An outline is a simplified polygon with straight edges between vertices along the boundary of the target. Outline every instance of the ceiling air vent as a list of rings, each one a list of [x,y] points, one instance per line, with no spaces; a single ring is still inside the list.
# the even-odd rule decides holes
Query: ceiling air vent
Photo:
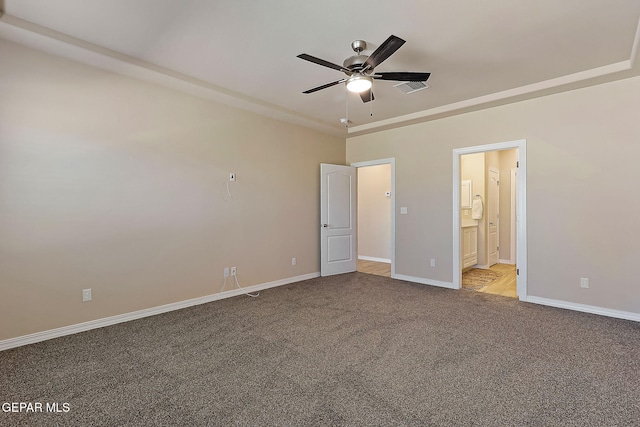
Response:
[[[410,81],[394,85],[393,87],[397,88],[400,91],[407,95],[425,89],[429,88],[429,86],[426,82],[420,81]]]

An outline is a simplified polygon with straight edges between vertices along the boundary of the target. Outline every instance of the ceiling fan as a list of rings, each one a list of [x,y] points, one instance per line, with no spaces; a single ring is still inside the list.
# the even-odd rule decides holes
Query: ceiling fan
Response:
[[[352,41],[351,46],[356,54],[346,59],[341,66],[307,54],[299,54],[298,58],[343,72],[348,77],[313,88],[303,92],[305,95],[342,83],[346,83],[347,90],[359,93],[363,102],[368,102],[374,100],[372,85],[373,79],[408,82],[425,82],[429,77],[431,73],[421,72],[375,72],[374,69],[398,50],[406,41],[394,35],[390,35],[370,56],[362,54],[366,47],[366,42],[362,40]]]

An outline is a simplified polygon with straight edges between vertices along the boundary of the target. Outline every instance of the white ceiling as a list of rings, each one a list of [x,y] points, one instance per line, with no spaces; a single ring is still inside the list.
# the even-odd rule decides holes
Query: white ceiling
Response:
[[[392,33],[408,41],[375,71],[431,71],[430,88],[408,96],[393,88],[393,82],[374,81],[375,101],[364,105],[357,95],[349,95],[348,112],[352,134],[468,110],[608,80],[639,74],[634,52],[639,38],[640,0],[486,0],[361,1],[239,0],[115,0],[103,1],[73,0],[5,0],[0,36],[81,60],[84,55],[68,53],[71,46],[94,57],[96,53],[164,75],[165,79],[188,81],[205,92],[222,94],[228,103],[334,133],[347,134],[339,119],[346,116],[346,88],[341,84],[306,96],[302,91],[342,78],[343,73],[295,58],[302,52],[339,64],[353,53],[349,44],[358,38],[367,41],[369,54]],[[24,33],[57,40],[56,43],[35,42]]]

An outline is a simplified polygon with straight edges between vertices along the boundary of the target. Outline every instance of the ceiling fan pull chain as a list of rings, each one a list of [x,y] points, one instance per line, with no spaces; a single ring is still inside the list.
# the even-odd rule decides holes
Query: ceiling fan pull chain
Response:
[[[369,105],[370,103],[370,116],[373,117],[373,102],[370,101],[373,101],[373,88],[371,88],[369,94],[370,100]]]
[[[349,126],[349,111],[348,104],[349,94],[347,90],[346,95],[346,123],[345,125],[347,129]]]

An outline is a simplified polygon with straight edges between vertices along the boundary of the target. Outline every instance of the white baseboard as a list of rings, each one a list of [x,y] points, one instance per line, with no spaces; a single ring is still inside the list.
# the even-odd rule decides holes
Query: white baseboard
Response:
[[[391,277],[394,279],[402,280],[417,283],[446,288],[452,289],[456,289],[452,283],[417,277],[398,274],[396,274]]]
[[[391,259],[382,258],[366,256],[362,255],[358,255],[358,259],[361,260],[371,261],[375,262],[388,263],[390,264],[391,263]]]
[[[514,264],[516,263],[509,259],[499,259],[498,262],[499,264],[516,265]]]
[[[255,292],[266,289],[315,278],[320,276],[319,272],[307,274],[251,286],[241,289],[236,289],[220,293],[150,308],[137,311],[81,323],[0,341],[0,351],[68,335],[138,319],[198,305],[236,296],[249,292]],[[566,309],[633,321],[640,322],[640,313],[622,311],[564,301],[532,296],[527,296],[526,302]],[[392,278],[416,283],[452,289],[455,289],[453,283],[399,274],[395,274]]]
[[[594,306],[564,301],[532,296],[527,296],[526,302],[566,309],[599,315],[633,321],[640,322],[640,313],[629,312],[610,309]]]
[[[246,292],[251,293],[266,289],[319,277],[320,273],[317,272],[308,274],[297,276],[238,289],[231,290],[215,294],[136,311],[58,328],[0,341],[0,351],[59,337],[138,319],[211,302],[244,294]]]

